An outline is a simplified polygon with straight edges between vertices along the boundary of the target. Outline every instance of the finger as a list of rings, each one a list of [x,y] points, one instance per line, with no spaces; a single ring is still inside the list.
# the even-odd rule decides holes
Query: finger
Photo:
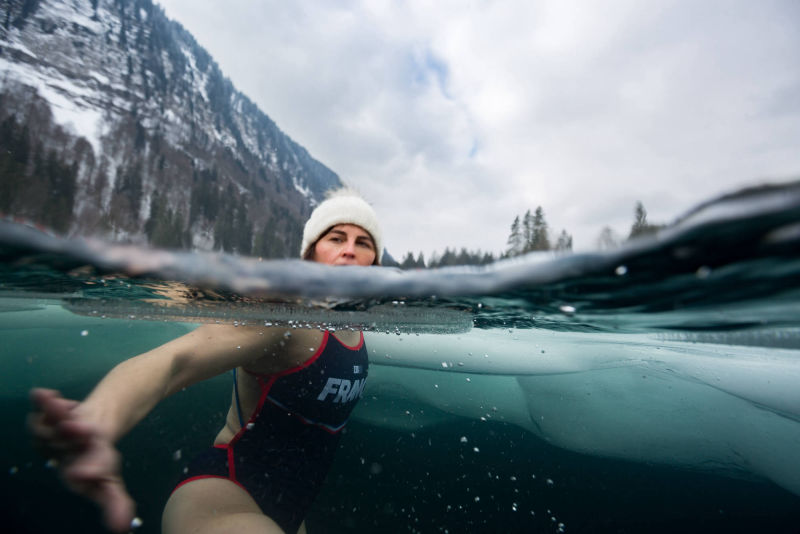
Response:
[[[42,388],[32,388],[29,393],[29,397],[34,405],[39,406],[43,399],[51,397],[60,395],[58,391],[52,389]]]
[[[78,447],[83,447],[87,445],[90,440],[98,436],[98,431],[96,425],[79,419],[69,419],[61,421],[57,426],[58,435],[65,440],[73,443]]]
[[[29,413],[26,418],[26,425],[30,433],[36,438],[45,440],[53,438],[56,433],[55,427],[53,425],[45,424],[44,419],[44,415],[41,413]]]
[[[74,406],[78,404],[77,401],[66,399],[57,390],[42,388],[32,388],[29,395],[35,411],[45,412],[47,407],[60,406],[64,406],[67,410],[71,410]]]
[[[59,430],[57,425],[50,424],[45,422],[44,414],[39,413],[35,413],[27,415],[27,427],[33,439],[33,446],[38,449],[40,453],[46,456],[54,454],[59,455],[62,453],[76,448],[76,443],[74,439],[65,439]]]
[[[112,480],[103,484],[102,489],[102,493],[99,497],[98,502],[103,509],[106,524],[109,529],[115,532],[124,533],[130,531],[131,527],[131,523],[135,515],[135,504],[133,500],[127,492],[121,480]]]
[[[131,523],[135,515],[135,503],[126,490],[123,482],[119,477],[114,476],[101,479],[96,479],[89,481],[70,481],[65,479],[65,483],[70,490],[89,499],[99,506],[102,510],[106,526],[114,532],[125,533],[131,531]]]
[[[40,405],[41,411],[45,417],[46,421],[57,422],[74,417],[73,410],[79,403],[76,401],[58,396],[54,397],[43,397]]]
[[[96,480],[102,480],[114,475],[119,472],[119,455],[112,447],[104,447],[95,445],[88,448],[79,455],[73,458],[73,461],[64,469],[64,477],[73,483],[90,482]]]

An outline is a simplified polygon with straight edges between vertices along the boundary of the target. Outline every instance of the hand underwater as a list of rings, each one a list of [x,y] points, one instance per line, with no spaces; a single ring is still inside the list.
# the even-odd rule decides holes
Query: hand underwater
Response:
[[[28,424],[36,445],[46,457],[55,460],[64,482],[69,489],[95,502],[103,509],[106,526],[112,531],[122,533],[130,531],[136,505],[127,492],[120,474],[120,455],[110,440],[103,435],[94,424],[80,415],[78,402],[64,398],[55,390],[35,388],[31,392],[31,399],[34,405],[34,412],[29,415]]]

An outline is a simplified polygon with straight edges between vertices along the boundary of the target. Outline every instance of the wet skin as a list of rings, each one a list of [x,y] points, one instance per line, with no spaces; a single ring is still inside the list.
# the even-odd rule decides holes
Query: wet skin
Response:
[[[319,346],[323,336],[319,331],[295,332],[287,344],[284,328],[236,327],[225,325],[204,325],[186,335],[124,362],[112,369],[83,402],[65,399],[57,391],[37,388],[30,393],[34,408],[29,417],[28,425],[37,445],[45,456],[56,460],[65,485],[73,491],[93,501],[103,509],[106,527],[115,532],[128,532],[135,513],[135,503],[126,490],[121,474],[121,458],[114,444],[147,414],[160,400],[196,382],[210,378],[236,367],[262,373],[273,373],[294,367],[309,357],[309,347]],[[166,533],[281,532],[280,528],[260,510],[249,494],[228,480],[205,479],[183,485],[172,494],[165,509],[162,526]],[[363,229],[353,224],[341,224],[333,227],[315,243],[311,260],[324,264],[367,266],[374,264],[377,252],[371,236]],[[220,441],[238,429],[238,422],[231,411],[216,441]],[[340,339],[350,346],[357,343],[358,332],[340,332]],[[251,395],[243,392],[244,405]]]

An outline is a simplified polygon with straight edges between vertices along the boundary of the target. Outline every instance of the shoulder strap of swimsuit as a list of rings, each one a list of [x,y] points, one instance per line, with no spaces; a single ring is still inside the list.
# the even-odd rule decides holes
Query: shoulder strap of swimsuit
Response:
[[[239,394],[238,389],[237,370],[235,367],[233,370],[234,392],[237,411],[238,417],[240,423],[240,427],[243,428],[245,423],[244,422],[240,402]]]

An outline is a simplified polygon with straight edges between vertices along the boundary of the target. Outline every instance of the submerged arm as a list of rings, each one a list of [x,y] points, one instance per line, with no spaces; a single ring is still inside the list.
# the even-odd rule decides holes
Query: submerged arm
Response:
[[[65,399],[56,391],[40,389],[31,391],[36,410],[29,418],[29,426],[39,445],[48,456],[57,460],[65,483],[71,490],[96,502],[104,510],[106,523],[112,531],[128,532],[134,512],[134,504],[127,492],[120,474],[120,456],[113,444],[147,415],[159,401],[185,387],[240,365],[246,365],[262,356],[265,348],[279,340],[283,333],[274,329],[208,325],[145,353],[120,363],[102,380],[82,403]],[[283,365],[278,359],[274,363],[279,367]]]
[[[263,328],[204,325],[192,332],[117,365],[96,387],[85,401],[76,408],[76,413],[97,425],[97,429],[113,443],[126,433],[150,412],[160,401],[174,393],[197,382],[210,378],[240,365],[246,365],[263,355],[263,346],[268,345],[279,332]]]

